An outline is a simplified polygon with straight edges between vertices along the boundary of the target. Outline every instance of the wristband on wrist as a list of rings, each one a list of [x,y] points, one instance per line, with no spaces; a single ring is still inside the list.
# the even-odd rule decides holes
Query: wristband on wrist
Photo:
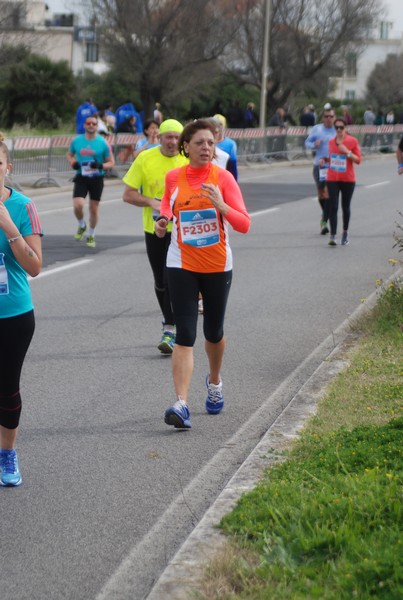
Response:
[[[403,168],[403,163],[399,163],[401,164],[398,164],[398,169],[401,168]]]
[[[20,238],[22,238],[22,236],[20,233],[19,235],[8,239],[9,244],[12,244],[13,243]]]

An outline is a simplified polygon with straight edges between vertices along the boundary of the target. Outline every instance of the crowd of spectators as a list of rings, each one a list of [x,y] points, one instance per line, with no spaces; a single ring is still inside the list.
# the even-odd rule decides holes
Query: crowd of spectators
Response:
[[[98,132],[105,136],[111,133],[129,133],[144,134],[144,116],[143,111],[138,111],[132,102],[128,99],[113,112],[111,105],[104,106],[100,111],[89,97],[78,108],[76,114],[76,133],[83,133],[83,125],[87,116],[97,116],[99,125]],[[322,107],[319,108],[319,115],[311,102],[301,109],[291,110],[286,106],[279,106],[269,114],[266,120],[266,127],[284,127],[298,125],[309,128],[315,126],[320,120]],[[403,123],[403,112],[379,109],[375,110],[369,103],[360,115],[356,108],[352,114],[351,106],[343,105],[336,109],[338,114],[343,117],[347,125],[379,125]],[[220,102],[215,106],[211,113],[222,114],[226,119],[227,127],[231,129],[255,128],[260,126],[259,115],[254,102],[248,102],[244,107],[239,100],[234,100],[226,110]],[[163,116],[161,104],[156,102],[154,108],[152,118],[158,123],[162,122]]]

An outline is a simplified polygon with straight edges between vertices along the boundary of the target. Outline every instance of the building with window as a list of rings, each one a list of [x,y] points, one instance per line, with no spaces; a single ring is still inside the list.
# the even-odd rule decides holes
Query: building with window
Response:
[[[395,35],[393,28],[394,23],[390,21],[382,21],[374,32],[372,36],[364,48],[356,49],[352,47],[347,48],[342,58],[341,71],[341,75],[336,77],[329,77],[329,83],[330,93],[334,97],[343,101],[358,99],[364,99],[366,95],[366,87],[368,78],[376,64],[384,62],[388,56],[392,54],[397,55],[403,53],[403,34]]]
[[[47,57],[53,61],[66,60],[74,74],[79,74],[88,69],[98,74],[107,70],[108,66],[102,58],[97,31],[95,26],[80,24],[80,16],[72,13],[64,14],[55,14],[51,13],[45,2],[28,0],[0,0],[0,45],[24,45],[33,52]]]

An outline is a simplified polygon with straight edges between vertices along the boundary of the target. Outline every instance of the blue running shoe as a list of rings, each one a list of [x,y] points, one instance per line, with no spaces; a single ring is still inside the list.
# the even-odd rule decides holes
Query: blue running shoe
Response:
[[[341,245],[347,245],[349,244],[348,235],[347,231],[343,231],[342,237],[341,240]]]
[[[14,449],[10,450],[1,449],[0,452],[0,471],[1,469],[0,485],[5,486],[19,486],[22,482],[22,478],[19,470],[18,459],[17,454]]]
[[[165,423],[179,429],[191,429],[190,413],[187,405],[181,402],[176,402],[175,404],[166,410],[164,418]]]
[[[222,379],[218,385],[209,383],[209,374],[206,378],[206,383],[208,394],[206,401],[206,411],[210,414],[216,414],[220,413],[223,408],[224,404],[224,399],[222,391]]]
[[[162,354],[172,354],[175,342],[175,333],[174,333],[170,331],[164,331],[160,342],[158,346],[158,348]]]

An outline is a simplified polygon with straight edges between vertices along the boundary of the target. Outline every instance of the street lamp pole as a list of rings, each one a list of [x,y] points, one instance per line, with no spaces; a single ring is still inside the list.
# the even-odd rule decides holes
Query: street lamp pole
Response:
[[[259,127],[265,127],[266,121],[266,107],[267,87],[267,83],[269,63],[269,45],[270,27],[271,5],[271,0],[266,0],[265,13],[265,24],[264,35],[262,69],[261,91],[260,102],[260,112]]]

